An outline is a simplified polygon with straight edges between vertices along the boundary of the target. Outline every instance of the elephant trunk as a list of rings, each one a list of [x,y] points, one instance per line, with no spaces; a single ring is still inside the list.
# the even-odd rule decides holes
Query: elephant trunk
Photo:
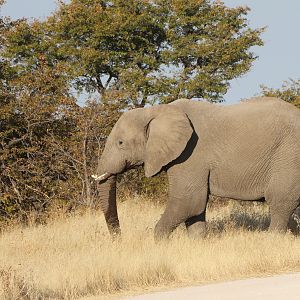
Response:
[[[116,176],[114,175],[110,177],[104,182],[100,183],[99,188],[100,203],[102,211],[103,211],[108,228],[109,231],[112,236],[119,235],[121,232],[120,227],[117,210],[116,199]]]

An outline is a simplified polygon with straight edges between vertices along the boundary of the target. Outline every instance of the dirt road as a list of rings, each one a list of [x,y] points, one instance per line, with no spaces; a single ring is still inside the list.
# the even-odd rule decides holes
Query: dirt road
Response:
[[[123,298],[123,300],[184,300],[190,299],[213,300],[282,300],[286,299],[291,300],[300,300],[300,273],[295,273],[293,274],[289,274],[270,277],[241,280],[234,281],[215,284],[211,284],[202,286],[182,288],[169,291],[131,297]]]

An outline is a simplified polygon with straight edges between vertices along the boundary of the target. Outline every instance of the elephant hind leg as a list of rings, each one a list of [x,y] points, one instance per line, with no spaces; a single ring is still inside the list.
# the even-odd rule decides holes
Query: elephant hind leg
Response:
[[[295,235],[300,235],[300,204],[295,210],[291,216],[290,216],[288,224],[288,229]]]
[[[269,230],[274,231],[285,232],[288,228],[289,219],[296,210],[296,209],[299,204],[299,189],[296,189],[294,185],[290,185],[289,187],[285,187],[281,185],[274,186],[269,188],[266,194],[266,200],[269,205],[270,209],[271,221],[270,225]]]
[[[188,236],[193,239],[201,238],[205,236],[206,232],[206,219],[205,217],[206,211],[205,211],[200,214],[199,215],[188,218],[185,222],[186,228],[187,228]]]
[[[277,211],[279,210],[274,208],[275,207],[270,206],[271,222],[269,228],[270,231],[276,231],[281,232],[283,233],[287,231],[287,230],[289,219],[292,213],[292,210]]]

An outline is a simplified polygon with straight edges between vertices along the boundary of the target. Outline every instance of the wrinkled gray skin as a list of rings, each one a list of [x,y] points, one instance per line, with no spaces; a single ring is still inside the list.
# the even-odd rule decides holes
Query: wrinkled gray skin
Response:
[[[182,99],[167,105],[162,105],[125,112],[117,122],[108,138],[96,175],[105,174],[106,181],[100,181],[101,201],[109,230],[112,234],[120,232],[115,195],[115,175],[135,166],[144,164],[146,177],[154,176],[163,169],[167,171],[169,183],[169,199],[164,212],[155,228],[155,238],[168,237],[179,224],[185,222],[189,234],[193,236],[202,235],[205,230],[205,211],[209,194],[229,198],[244,200],[256,200],[265,199],[270,208],[271,221],[270,230],[286,231],[290,216],[299,205],[300,199],[300,110],[279,99],[273,98],[255,98],[236,105],[222,106]]]

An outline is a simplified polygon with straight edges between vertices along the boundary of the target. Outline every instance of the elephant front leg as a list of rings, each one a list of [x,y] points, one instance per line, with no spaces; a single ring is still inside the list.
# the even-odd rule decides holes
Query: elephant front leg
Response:
[[[169,216],[172,214],[170,214],[167,209],[164,214],[163,214],[158,222],[155,227],[154,234],[155,241],[160,241],[160,240],[168,238],[173,231],[179,224],[183,222],[182,218],[177,218],[176,220],[173,218]]]
[[[194,237],[192,238],[203,236],[206,228],[205,217],[205,213],[208,196],[208,191],[207,184],[196,183],[192,180],[187,180],[188,184],[183,185],[176,182],[170,185],[170,196],[165,211],[161,217],[155,228],[155,239],[159,240],[163,238],[168,238],[175,228],[181,223],[185,222],[189,236]]]

